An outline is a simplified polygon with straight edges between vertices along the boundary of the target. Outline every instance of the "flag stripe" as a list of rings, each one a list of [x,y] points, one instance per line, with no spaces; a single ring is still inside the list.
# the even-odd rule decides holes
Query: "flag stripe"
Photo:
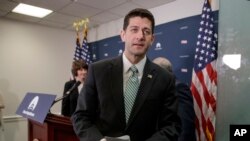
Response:
[[[207,78],[210,78],[212,82],[216,80],[217,76],[217,74],[216,70],[214,70],[211,64],[208,64],[206,68],[208,70],[206,70],[208,75],[210,76]],[[216,83],[217,85],[217,82]]]
[[[201,104],[203,103],[202,100],[201,96],[200,96],[198,91],[197,88],[202,88],[200,87],[195,87],[192,83],[191,87],[192,93],[194,97],[195,101],[194,99],[194,110],[195,108],[196,117],[198,121],[199,122],[196,122],[200,124],[196,124],[196,128],[200,134],[199,135],[198,137],[200,141],[203,141],[205,137],[204,132],[202,131],[204,128],[205,127],[204,124],[205,123],[203,117],[202,119],[203,115],[203,111],[202,109],[204,108],[199,108],[205,106]],[[197,114],[198,113],[200,114]]]
[[[200,84],[202,88],[202,89],[203,90],[198,92],[203,93],[204,98],[207,105],[208,106],[209,105],[209,101],[210,97],[208,93],[208,91],[204,81],[205,81],[203,74],[203,72],[201,71],[196,73],[197,77],[196,77],[199,81]]]
[[[217,88],[216,84],[215,86],[214,83],[209,80],[211,80],[209,76],[208,78],[204,79],[208,81],[204,81],[206,82],[205,85],[207,87],[209,98],[209,106],[212,106],[213,111],[215,112],[216,108],[216,97],[215,93],[216,93],[213,88],[214,88],[218,89]],[[209,65],[206,67],[206,71],[205,68],[202,72],[203,72],[203,76],[208,76],[210,75],[207,70],[208,70],[208,67],[212,66],[210,65]]]
[[[205,92],[204,88],[206,89],[207,88],[202,86],[204,86],[204,84],[200,83],[200,81],[199,77],[202,76],[203,78],[204,74],[202,73],[200,73],[200,76],[196,77],[193,77],[193,81],[194,82],[196,83],[193,83],[192,82],[191,88],[195,101],[197,102],[198,108],[196,111],[197,113],[197,110],[201,110],[199,111],[204,114],[201,116],[203,117],[197,118],[203,121],[207,121],[205,119],[209,117],[209,115],[214,115],[215,108],[213,108],[213,105],[215,105],[215,101],[212,95],[210,97],[208,93],[205,95],[208,95],[209,103],[204,105],[203,103],[207,103],[206,102],[204,95],[200,95],[200,93],[205,93],[204,90]],[[202,126],[204,131],[206,131],[206,126],[208,125],[204,124]],[[203,108],[200,108],[198,107],[202,107]],[[195,74],[194,74],[192,75],[197,75]],[[194,80],[195,78],[197,79],[195,80]],[[209,114],[210,113],[212,114]]]
[[[205,134],[201,135],[202,133],[200,130],[200,128],[196,128],[196,135],[197,133],[196,139],[197,141],[201,141],[201,136],[205,136],[203,135]],[[198,120],[197,116],[195,116],[195,125],[198,127],[200,127],[199,118]]]
[[[196,124],[199,133],[200,132],[199,136],[205,132],[206,132],[206,127],[208,127],[207,122],[210,122],[208,121],[210,120],[206,121],[206,116],[207,118],[209,114],[207,113],[212,113],[214,112],[210,109],[212,108],[208,108],[204,105],[201,104],[204,103],[202,99],[203,99],[199,94],[198,89],[197,91],[196,87],[193,87],[195,85],[192,85],[192,91],[195,99],[194,104],[195,108],[196,107],[195,111],[196,113],[200,113],[198,117],[196,114],[196,117],[198,121],[195,122],[199,124],[197,126]],[[206,138],[207,141],[208,139],[208,137],[204,135],[202,136],[204,137],[199,137],[202,141]],[[214,127],[209,127],[209,129],[213,128]],[[202,133],[201,131],[199,130],[202,130]],[[198,108],[201,107],[203,108]],[[200,121],[202,122],[197,122]],[[202,114],[203,113],[205,114]]]

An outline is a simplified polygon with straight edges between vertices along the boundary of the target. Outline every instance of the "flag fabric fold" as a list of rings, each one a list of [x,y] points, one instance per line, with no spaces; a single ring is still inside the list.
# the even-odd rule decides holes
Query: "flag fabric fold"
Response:
[[[91,62],[92,63],[91,55],[91,51],[87,41],[87,29],[85,28],[83,41],[82,46],[81,58],[84,60],[85,60],[86,64],[88,64],[88,66]]]
[[[76,45],[74,56],[73,60],[77,60],[81,59],[81,54],[82,50],[81,52],[82,49],[81,48],[79,36],[79,34],[77,31]]]
[[[202,9],[201,18],[195,51],[194,66],[192,76],[191,89],[194,100],[194,106],[196,117],[195,121],[196,125],[196,133],[197,141],[215,141],[215,131],[216,109],[217,85],[217,70],[216,66],[218,45],[218,39],[216,31],[214,22],[214,18],[210,3],[206,0],[205,1]]]
[[[87,65],[88,63],[88,66],[91,62],[92,63],[91,55],[91,51],[87,41],[87,30],[85,27],[83,35],[83,39],[82,46],[80,44],[79,35],[77,31],[76,47],[74,57],[73,59],[75,60],[79,60],[81,59],[85,61]]]

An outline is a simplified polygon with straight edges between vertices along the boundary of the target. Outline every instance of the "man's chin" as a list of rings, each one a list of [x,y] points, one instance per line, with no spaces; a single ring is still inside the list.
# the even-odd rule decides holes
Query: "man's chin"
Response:
[[[138,52],[134,53],[134,55],[139,57],[140,55],[140,57],[145,55],[145,52]]]
[[[135,50],[134,54],[140,56],[145,55],[147,51],[148,50],[142,49],[140,50]]]

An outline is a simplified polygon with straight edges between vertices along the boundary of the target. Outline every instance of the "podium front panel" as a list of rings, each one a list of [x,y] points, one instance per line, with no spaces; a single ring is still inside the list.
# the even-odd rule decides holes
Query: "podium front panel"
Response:
[[[29,133],[29,141],[79,141],[79,140],[74,131],[73,128],[72,124],[69,117],[66,117],[58,115],[48,114],[44,123],[42,124],[35,121],[29,120],[28,121]]]

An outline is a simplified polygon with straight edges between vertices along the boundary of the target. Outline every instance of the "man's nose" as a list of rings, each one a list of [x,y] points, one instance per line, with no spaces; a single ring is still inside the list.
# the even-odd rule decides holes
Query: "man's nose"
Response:
[[[139,30],[137,34],[137,39],[140,40],[144,39],[145,37],[144,31],[143,30]]]

